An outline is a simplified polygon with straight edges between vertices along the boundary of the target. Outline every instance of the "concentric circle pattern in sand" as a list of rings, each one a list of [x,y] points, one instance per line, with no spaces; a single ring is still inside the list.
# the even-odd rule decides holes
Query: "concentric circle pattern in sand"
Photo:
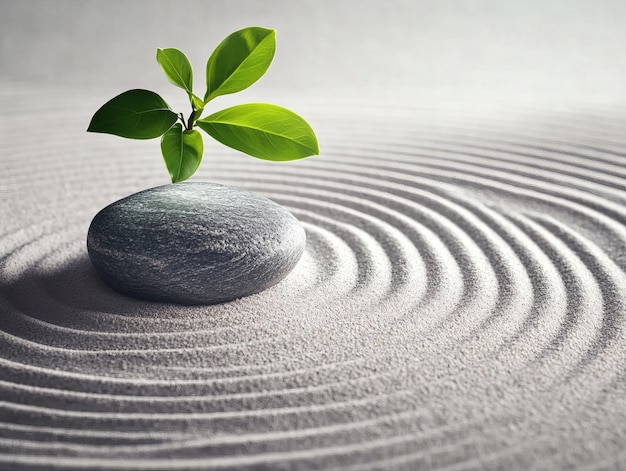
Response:
[[[447,113],[398,107],[316,106],[304,103],[299,110],[319,132],[322,156],[288,164],[259,161],[207,142],[205,160],[196,179],[234,185],[262,193],[289,208],[307,227],[307,250],[294,272],[282,283],[262,293],[230,303],[202,308],[136,301],[111,291],[98,280],[86,256],[85,237],[90,220],[104,205],[136,191],[167,182],[156,141],[138,142],[84,133],[85,124],[102,98],[98,95],[84,103],[66,92],[32,93],[14,84],[1,87],[0,256],[0,469],[487,469],[618,469],[626,466],[626,175],[626,113],[610,109],[547,111],[515,109],[487,114]]]

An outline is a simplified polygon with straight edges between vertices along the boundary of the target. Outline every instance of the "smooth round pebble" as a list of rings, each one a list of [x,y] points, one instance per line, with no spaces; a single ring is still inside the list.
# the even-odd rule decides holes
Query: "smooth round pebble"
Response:
[[[126,197],[106,207],[95,216],[88,231],[87,246],[92,263],[101,277],[109,286],[122,293],[140,299],[188,304],[211,304],[229,301],[259,292],[278,283],[294,268],[303,253],[306,241],[304,229],[295,217],[284,208],[269,199],[241,189],[212,183],[186,182],[152,188]]]

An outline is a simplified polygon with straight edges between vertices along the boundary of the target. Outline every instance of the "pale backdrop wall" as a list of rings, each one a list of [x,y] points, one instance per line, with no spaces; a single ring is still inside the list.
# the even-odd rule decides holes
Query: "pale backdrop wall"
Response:
[[[626,27],[626,2],[549,0],[514,1],[494,0],[455,1],[421,0],[299,1],[285,0],[157,1],[3,0],[0,21],[0,77],[88,88],[95,85],[123,89],[130,87],[166,87],[154,60],[155,47],[178,47],[187,53],[196,69],[199,87],[205,61],[214,46],[231,31],[251,24],[277,28],[279,50],[269,74],[257,86],[260,91],[278,90],[323,97],[335,91],[366,101],[396,95],[405,100],[467,99],[536,102],[622,102],[626,94]]]

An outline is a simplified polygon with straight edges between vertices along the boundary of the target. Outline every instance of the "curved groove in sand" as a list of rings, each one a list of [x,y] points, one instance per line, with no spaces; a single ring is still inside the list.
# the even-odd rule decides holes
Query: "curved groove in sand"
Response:
[[[266,469],[274,466],[349,469],[433,467],[456,469],[486,461],[503,468],[512,457],[527,468],[568,462],[576,451],[565,443],[585,450],[587,463],[603,463],[626,438],[626,415],[617,398],[625,392],[626,336],[626,145],[623,114],[599,110],[586,116],[555,115],[535,121],[506,116],[474,122],[470,115],[426,118],[410,108],[391,109],[399,118],[381,118],[374,107],[359,110],[339,105],[319,133],[326,144],[324,156],[280,167],[219,150],[202,178],[258,191],[290,209],[305,225],[308,246],[298,266],[284,281],[265,292],[224,305],[188,308],[138,301],[118,295],[99,282],[84,253],[84,237],[91,215],[141,182],[163,183],[153,168],[151,150],[122,151],[124,145],[103,139],[89,141],[66,130],[74,110],[61,107],[50,124],[46,154],[15,126],[0,133],[6,144],[6,194],[12,204],[0,206],[0,285],[0,463],[19,469],[72,468],[183,469]],[[93,143],[89,164],[67,160],[68,141]],[[27,100],[22,110],[40,110],[38,102],[0,85],[2,101]],[[76,189],[61,189],[53,176],[62,174]],[[24,166],[37,156],[37,167]]]

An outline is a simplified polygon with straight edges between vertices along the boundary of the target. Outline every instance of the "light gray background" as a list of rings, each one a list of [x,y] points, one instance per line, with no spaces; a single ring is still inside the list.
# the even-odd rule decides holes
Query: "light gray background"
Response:
[[[34,0],[2,1],[0,20],[0,75],[17,79],[55,85],[71,84],[80,91],[95,86],[110,86],[112,90],[141,87],[168,89],[154,60],[156,47],[178,47],[187,53],[196,69],[196,85],[201,93],[205,61],[215,45],[230,32],[252,24],[278,29],[278,53],[268,75],[255,86],[258,92],[275,89],[301,95],[312,95],[324,102],[333,93],[368,102],[392,96],[407,101],[473,101],[484,104],[489,100],[547,104],[573,101],[589,103],[622,101],[626,95],[625,3],[620,1],[495,0],[453,1],[422,0],[300,1],[279,0],[259,1],[125,1]]]

